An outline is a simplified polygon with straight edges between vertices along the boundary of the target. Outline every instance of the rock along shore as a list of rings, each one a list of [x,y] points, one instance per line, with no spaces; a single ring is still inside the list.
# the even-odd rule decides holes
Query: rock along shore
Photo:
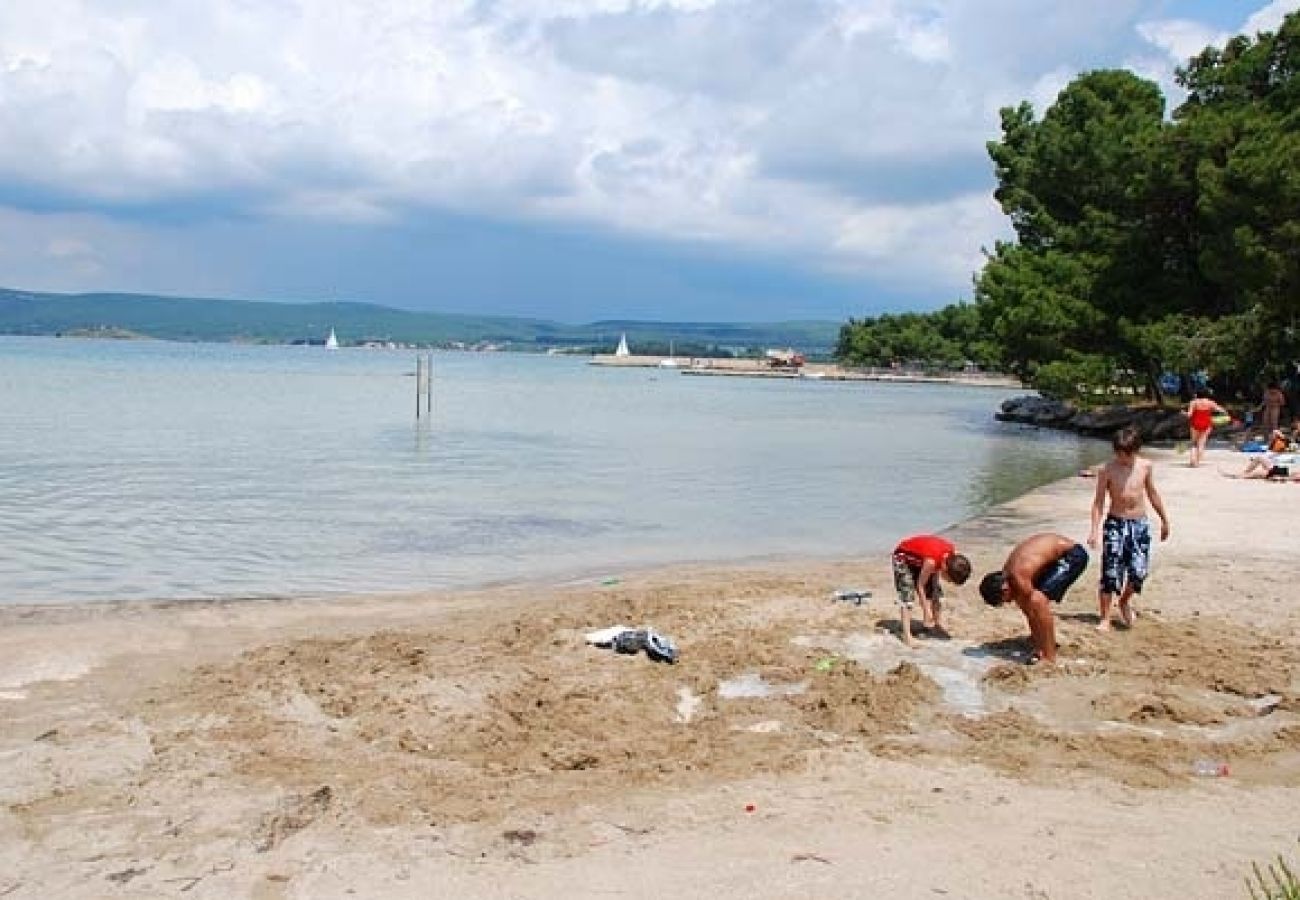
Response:
[[[1082,410],[1065,401],[1054,400],[1035,395],[1027,395],[1005,400],[995,416],[998,420],[1070,431],[1088,436],[1108,437],[1121,428],[1132,425],[1138,429],[1145,442],[1186,440],[1190,437],[1188,421],[1182,409],[1122,406],[1113,406],[1087,410]]]

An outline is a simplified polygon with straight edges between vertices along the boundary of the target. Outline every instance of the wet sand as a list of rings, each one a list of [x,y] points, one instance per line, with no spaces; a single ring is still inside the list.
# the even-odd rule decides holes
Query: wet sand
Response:
[[[1173,539],[1159,548],[1135,629],[1096,634],[1096,561],[1058,609],[1059,666],[1023,667],[1028,635],[1018,610],[984,608],[974,585],[1022,535],[1045,529],[1084,539],[1094,481],[1071,477],[951,529],[978,576],[949,594],[951,638],[908,651],[899,644],[888,559],[629,573],[614,584],[520,585],[476,592],[334,599],[0,609],[0,897],[376,897],[763,896],[1133,898],[1242,896],[1250,861],[1298,851],[1300,785],[1300,571],[1300,485],[1227,480],[1217,472],[1240,461],[1222,450],[1194,471],[1173,454],[1160,458],[1156,475],[1173,518]],[[613,624],[649,625],[677,640],[682,660],[672,666],[585,645],[585,632]],[[860,607],[829,599],[836,587],[869,587],[875,596]],[[1197,759],[1226,763],[1227,777],[1195,777]]]

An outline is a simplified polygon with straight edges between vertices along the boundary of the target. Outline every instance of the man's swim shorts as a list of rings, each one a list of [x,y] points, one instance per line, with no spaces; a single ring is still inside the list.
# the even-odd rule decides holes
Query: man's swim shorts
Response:
[[[1139,594],[1148,573],[1151,542],[1150,526],[1147,518],[1129,519],[1107,516],[1103,526],[1103,550],[1100,589],[1102,593],[1119,594],[1127,583]]]
[[[1078,579],[1086,569],[1089,559],[1086,549],[1079,544],[1075,544],[1035,578],[1034,587],[1055,603],[1060,603],[1065,593]]]

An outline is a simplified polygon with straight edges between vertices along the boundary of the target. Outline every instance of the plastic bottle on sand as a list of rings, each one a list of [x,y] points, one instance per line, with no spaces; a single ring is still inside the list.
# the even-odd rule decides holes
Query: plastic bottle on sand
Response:
[[[1199,759],[1193,765],[1193,773],[1198,776],[1203,777],[1227,777],[1229,774],[1229,767],[1227,763],[1222,761],[1209,759]]]

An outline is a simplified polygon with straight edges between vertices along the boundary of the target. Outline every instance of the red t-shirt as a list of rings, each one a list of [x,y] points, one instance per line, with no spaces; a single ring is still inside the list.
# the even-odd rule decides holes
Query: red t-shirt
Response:
[[[918,566],[922,565],[926,560],[932,561],[936,568],[942,568],[944,563],[955,551],[955,546],[950,542],[940,537],[933,535],[917,535],[908,538],[899,543],[894,552],[897,555],[901,555]]]

